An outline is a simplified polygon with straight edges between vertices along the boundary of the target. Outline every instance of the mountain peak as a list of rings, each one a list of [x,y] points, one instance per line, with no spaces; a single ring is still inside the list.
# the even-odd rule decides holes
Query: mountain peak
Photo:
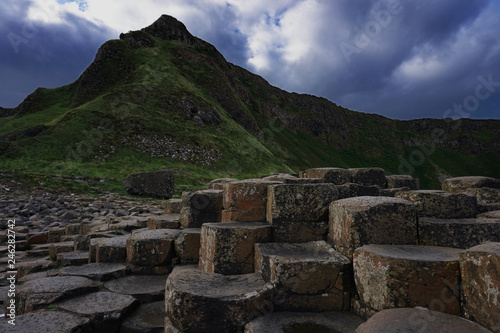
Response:
[[[171,40],[181,42],[185,44],[192,45],[196,44],[199,41],[189,32],[184,24],[173,17],[168,15],[163,15],[151,25],[138,31],[133,31],[120,35],[120,39],[126,40],[135,44],[140,40],[139,44],[143,46],[147,46],[148,42],[142,38],[137,38],[141,35],[145,34],[154,36],[166,40]]]

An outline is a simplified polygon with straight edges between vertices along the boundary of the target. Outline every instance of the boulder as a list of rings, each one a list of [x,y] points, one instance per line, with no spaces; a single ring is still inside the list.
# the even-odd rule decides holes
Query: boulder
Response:
[[[426,245],[451,247],[464,249],[472,247],[488,241],[500,242],[500,219],[475,218],[465,219],[440,219],[421,217],[418,222],[419,238],[419,244]]]
[[[171,273],[166,283],[165,302],[167,315],[173,327],[182,332],[234,332],[243,327],[246,323],[260,314],[259,307],[270,297],[271,289],[269,285],[265,283],[260,274],[249,274],[234,276],[227,276],[214,273],[209,273],[187,269]]]
[[[414,205],[406,200],[388,197],[372,197],[366,196],[343,199],[334,202],[330,205],[329,236],[335,247],[335,249],[349,258],[351,258],[356,248],[360,247],[367,244],[416,244],[418,238],[417,233],[417,217]]]
[[[267,186],[281,183],[283,182],[270,181],[259,179],[249,179],[247,180],[232,182],[224,184],[223,203],[224,210],[222,216],[222,221],[225,222],[237,221],[242,222],[263,222],[266,220]]]
[[[400,192],[396,194],[396,197],[408,200],[414,203],[417,210],[418,215],[422,217],[431,217],[443,219],[475,218],[477,214],[477,201],[476,196],[459,193],[450,193],[442,191],[432,190],[419,190],[417,191]]]
[[[167,199],[171,198],[174,192],[174,176],[172,171],[166,170],[150,172],[132,174],[125,178],[123,184],[125,189],[129,194],[143,196],[155,197]]]
[[[347,170],[351,173],[351,182],[366,186],[370,186],[375,185],[381,188],[386,188],[386,177],[385,170],[381,168],[352,168]]]
[[[325,168],[315,168],[309,169],[305,171],[305,178],[317,178],[321,179],[325,183],[329,183],[337,185],[345,184],[346,183],[351,182],[351,172],[348,170],[340,168],[335,168],[327,167]]]
[[[126,241],[126,249],[127,261],[133,265],[144,266],[161,266],[170,265],[173,257],[175,256],[174,241],[179,232],[178,230],[166,229],[152,229],[154,230],[149,230],[134,232]]]
[[[354,252],[353,261],[355,282],[360,300],[369,308],[378,311],[388,308],[399,308],[420,306],[427,307],[433,310],[457,315],[460,314],[460,296],[459,249],[418,245],[365,245]]]
[[[447,179],[442,182],[442,189],[448,192],[457,193],[464,192],[470,189],[485,188],[500,189],[500,180],[495,178],[476,176],[467,176],[465,177],[459,177],[451,178]]]
[[[492,242],[476,246],[460,253],[460,265],[462,278],[464,301],[464,311],[466,318],[469,318],[488,328],[494,332],[500,332],[500,242]]]
[[[201,190],[194,192],[184,192],[182,196],[182,206],[180,216],[180,222],[183,228],[201,228],[202,223],[209,223],[220,222],[222,219],[222,212],[223,190]]]
[[[254,273],[254,244],[259,243],[271,242],[271,228],[268,224],[253,222],[229,222],[227,223],[207,223],[202,226],[201,231],[199,269],[205,272],[225,274],[228,275]]]
[[[244,333],[267,333],[271,332],[276,333],[303,332],[314,332],[321,333],[325,332],[346,333],[352,333],[363,323],[362,319],[350,313],[334,312],[323,312],[319,313],[311,312],[275,312],[257,318],[245,325]]]
[[[55,308],[90,318],[90,324],[92,328],[92,332],[101,333],[107,333],[120,332],[120,324],[124,317],[138,306],[138,300],[131,296],[104,291],[92,293],[77,297],[57,303]]]
[[[261,273],[265,281],[271,283],[279,297],[280,301],[273,305],[279,311],[341,311],[350,309],[350,293],[352,274],[352,266],[350,261],[343,255],[333,250],[332,246],[323,241],[297,244],[279,243],[255,244],[255,271]]]
[[[408,175],[388,175],[390,176],[386,176],[387,186],[388,189],[393,189],[397,188],[408,187],[408,190],[419,190],[419,180]]]
[[[359,326],[355,333],[413,333],[417,332],[434,333],[493,333],[475,323],[460,317],[440,312],[430,310],[421,307],[411,308],[387,309],[376,314],[365,323]]]

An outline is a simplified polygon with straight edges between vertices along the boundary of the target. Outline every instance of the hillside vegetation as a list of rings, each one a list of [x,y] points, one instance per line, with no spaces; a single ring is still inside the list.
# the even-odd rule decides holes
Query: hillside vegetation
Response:
[[[473,120],[429,119],[406,121],[392,120],[381,116],[350,111],[323,98],[286,92],[270,85],[262,78],[228,62],[213,46],[191,35],[181,22],[165,15],[149,27],[121,35],[119,40],[111,40],[101,46],[94,61],[73,84],[54,89],[39,88],[15,109],[0,109],[0,171],[15,171],[121,179],[129,173],[163,169],[175,169],[177,184],[200,185],[207,180],[228,176],[243,178],[278,172],[296,172],[311,167],[331,166],[346,167],[379,166],[393,174],[406,173],[420,178],[423,188],[440,188],[439,179],[447,176],[480,175],[500,178],[500,120]]]

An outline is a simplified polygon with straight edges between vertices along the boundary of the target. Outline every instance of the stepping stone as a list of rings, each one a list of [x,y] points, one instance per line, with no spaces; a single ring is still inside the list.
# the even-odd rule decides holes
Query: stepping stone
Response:
[[[16,292],[16,303],[17,313],[21,314],[43,308],[47,308],[52,303],[94,291],[97,291],[98,287],[94,281],[83,277],[71,276],[66,276],[62,277],[51,277],[39,279],[27,282],[19,287]]]
[[[174,245],[176,254],[182,263],[197,263],[199,259],[200,241],[201,233],[201,229],[184,229],[176,236]]]
[[[32,257],[45,257],[49,256],[49,244],[37,244],[39,245],[34,245],[33,244],[32,249],[26,251],[27,256]]]
[[[112,279],[116,279],[122,277],[126,275],[128,270],[126,266],[122,264],[116,263],[91,263],[80,266],[70,266],[62,268],[59,272],[59,276],[82,276],[94,280],[103,281],[107,281]]]
[[[265,281],[270,283],[280,295],[280,302],[274,305],[278,311],[341,311],[350,309],[350,294],[352,274],[352,265],[348,258],[334,250],[330,245],[323,241],[298,244],[279,243],[255,244],[255,271],[261,273]]]
[[[165,283],[167,279],[167,275],[154,275],[150,276],[146,275],[132,275],[109,281],[104,283],[104,287],[110,291],[123,294],[130,295],[138,299],[142,302],[152,302],[164,299]]]
[[[500,218],[496,219],[479,218],[463,219],[448,219],[420,218],[418,223],[419,237],[419,244],[426,245],[452,247],[466,249],[478,245],[487,241],[493,241],[500,242]]]
[[[259,243],[271,242],[271,226],[267,224],[255,222],[230,222],[228,223],[206,223],[201,227],[200,252],[200,259],[199,264],[200,270],[207,272],[225,274],[245,274],[254,272],[254,244]]]
[[[139,301],[133,297],[128,295],[114,293],[113,292],[97,292],[84,295],[60,302],[56,303],[56,309],[67,311],[79,315],[83,315],[89,318],[92,331],[97,333],[120,332],[120,328],[122,319],[139,305]]]
[[[442,182],[442,189],[448,192],[457,193],[464,192],[470,189],[485,188],[500,189],[500,180],[495,178],[476,176],[468,176],[466,177],[459,177],[451,178],[447,179]]]
[[[221,216],[222,208],[223,191],[219,190],[202,190],[194,192],[184,192],[182,196],[182,206],[180,216],[180,223],[183,228],[200,228],[203,223],[207,223],[220,222],[222,218]]]
[[[386,188],[386,177],[385,170],[381,168],[352,168],[347,170],[351,173],[351,182],[366,186],[370,186],[375,185],[381,188]]]
[[[313,241],[326,240],[328,233],[328,221],[314,222],[296,222],[286,221],[284,222],[274,223],[271,225],[272,229],[272,242],[295,243],[300,243]]]
[[[267,194],[268,196],[267,186],[281,183],[283,182],[268,181],[260,179],[247,179],[249,180],[238,181],[224,184],[223,203],[222,221],[225,222],[237,221],[242,222],[262,222],[266,221],[266,216]]]
[[[476,246],[460,253],[460,266],[462,278],[464,301],[464,310],[466,318],[470,318],[495,332],[500,332],[500,242],[492,242]]]
[[[20,278],[16,281],[20,284],[23,284],[29,281],[31,281],[43,278],[50,277],[58,276],[59,274],[59,270],[57,269],[51,269],[51,270],[35,273],[30,274],[26,275],[21,278]]]
[[[271,332],[276,333],[305,332],[327,333],[325,332],[346,333],[353,333],[364,321],[360,318],[350,313],[334,312],[327,312],[317,313],[311,312],[307,313],[301,312],[278,312],[274,313],[266,314],[257,318],[245,325],[244,333],[267,333]]]
[[[366,244],[416,244],[418,238],[417,233],[417,217],[415,208],[412,203],[402,199],[386,197],[374,197],[366,196],[343,199],[334,202],[330,204],[329,236],[335,245],[335,249],[351,259],[355,249]]]
[[[419,217],[431,217],[445,219],[475,218],[477,214],[477,201],[476,196],[459,193],[450,193],[442,191],[432,190],[419,190],[415,191],[401,192],[396,195],[397,198],[400,198],[414,202]]]
[[[94,233],[92,234],[82,235],[75,237],[74,242],[74,250],[77,251],[88,251],[90,246],[90,241],[91,239],[100,238],[112,238],[117,237],[116,235],[108,233]]]
[[[30,261],[28,262],[16,263],[17,272],[17,277],[18,279],[29,274],[48,270],[55,267],[55,262],[52,261],[47,259],[40,259],[38,260]]]
[[[163,206],[166,214],[180,214],[181,209],[182,205],[182,199],[171,199],[164,201]]]
[[[57,259],[57,254],[65,252],[69,252],[74,250],[74,242],[70,241],[72,242],[65,242],[50,244],[48,248],[49,255],[52,260],[56,261]]]
[[[70,252],[60,253],[57,255],[57,259],[56,261],[58,266],[79,266],[87,264],[89,260],[89,252],[87,251],[72,251]]]
[[[7,315],[6,320],[0,321],[0,332],[18,333],[37,332],[87,332],[90,330],[89,319],[85,317],[60,311],[37,311],[24,314],[15,315],[15,326],[8,323],[9,318]]]
[[[355,333],[413,333],[417,332],[434,333],[493,333],[478,324],[457,316],[430,310],[420,307],[415,308],[409,308],[387,309],[376,314],[365,323],[358,327]]]
[[[311,222],[328,221],[329,203],[341,198],[339,192],[338,186],[331,184],[306,184],[302,185],[288,184],[270,185],[268,189],[267,212],[267,219],[272,225],[289,222]]]
[[[232,178],[220,178],[218,179],[217,179],[210,181],[208,185],[208,189],[219,190],[223,190],[225,182],[226,183],[238,181],[238,179]]]
[[[48,239],[49,235],[48,231],[44,231],[46,232],[41,232],[31,233],[28,235],[28,239],[27,239],[30,244],[43,244],[48,242]]]
[[[47,243],[55,243],[59,242],[61,237],[65,235],[65,228],[63,227],[59,228],[55,228],[49,229]]]
[[[121,333],[164,333],[164,319],[166,315],[164,300],[141,305],[131,314],[124,320],[121,326]]]
[[[173,257],[175,256],[174,241],[179,232],[178,230],[162,229],[155,229],[138,232],[134,232],[127,240],[126,245],[127,261],[133,265],[144,266],[161,266],[170,265]]]
[[[127,251],[126,249],[127,239],[131,236],[127,235],[128,236],[121,236],[113,238],[105,239],[100,239],[96,241],[96,252],[95,259],[97,263],[121,263],[126,261],[127,255]]]
[[[419,179],[413,178],[412,176],[406,175],[388,175],[390,176],[386,176],[387,186],[388,189],[394,189],[407,187],[409,191],[410,190],[418,190],[419,188]]]
[[[349,170],[340,168],[313,168],[305,171],[305,178],[319,178],[325,183],[331,183],[336,185],[340,185],[351,182],[351,173]]]
[[[388,308],[394,308],[422,306],[438,311],[458,315],[460,311],[460,288],[459,255],[460,249],[419,245],[365,245],[355,251],[353,261],[356,286],[360,300],[370,309],[378,311]]]
[[[234,276],[229,276],[186,269],[170,274],[166,285],[165,300],[167,315],[173,327],[183,332],[232,332],[237,330],[259,313],[257,308],[271,296],[271,287],[265,283],[260,274],[249,274]]]
[[[175,215],[170,214],[168,215],[154,216],[149,218],[147,224],[147,228],[150,229],[178,229],[180,226],[180,215],[175,214]]]

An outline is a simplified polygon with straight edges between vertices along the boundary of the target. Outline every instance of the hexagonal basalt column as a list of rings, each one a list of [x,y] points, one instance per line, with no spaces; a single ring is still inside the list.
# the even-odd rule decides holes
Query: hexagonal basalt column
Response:
[[[352,168],[348,169],[351,174],[351,182],[366,186],[370,186],[375,185],[385,189],[386,185],[386,177],[385,170],[381,168]]]
[[[434,310],[458,315],[460,311],[459,266],[459,249],[418,245],[365,245],[355,251],[353,261],[356,286],[361,301],[370,309],[378,311],[388,308],[424,306]]]
[[[492,242],[476,246],[460,253],[460,265],[462,277],[464,300],[464,310],[466,318],[470,318],[495,332],[500,332],[500,242]]]
[[[355,249],[367,244],[416,244],[417,240],[417,217],[415,209],[412,203],[402,199],[387,197],[356,197],[339,200],[334,202],[330,205],[329,236],[335,245],[335,249],[351,259]]]
[[[178,230],[166,229],[154,229],[138,232],[134,232],[127,241],[127,261],[135,265],[142,266],[156,266],[169,265],[172,259],[175,255],[174,245],[174,241],[179,232]]]
[[[309,169],[305,171],[305,178],[320,178],[323,182],[328,183],[339,185],[351,182],[351,173],[349,170],[341,168],[334,168],[327,167],[325,168],[315,168]]]
[[[221,222],[223,191],[219,190],[201,190],[192,193],[190,192],[184,192],[182,196],[182,206],[180,216],[180,222],[183,228],[200,228],[203,223]]]
[[[245,274],[254,272],[254,243],[265,243],[271,241],[271,228],[268,224],[252,222],[231,222],[229,223],[207,223],[202,226],[200,244],[200,259],[199,266],[201,271],[225,274]]]

